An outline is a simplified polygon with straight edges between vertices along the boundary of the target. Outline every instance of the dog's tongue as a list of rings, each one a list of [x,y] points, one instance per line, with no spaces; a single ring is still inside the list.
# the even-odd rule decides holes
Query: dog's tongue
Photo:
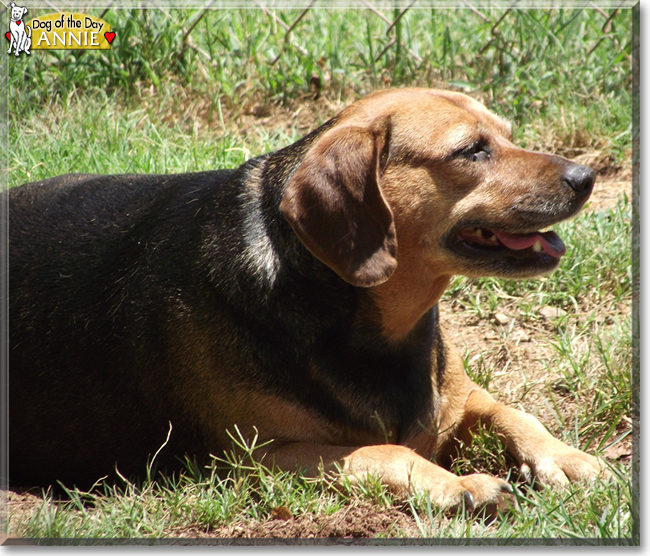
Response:
[[[551,231],[542,233],[538,232],[529,234],[512,234],[503,232],[493,231],[494,234],[501,243],[510,249],[515,250],[521,250],[529,248],[539,241],[544,252],[548,255],[557,258],[561,257],[566,253],[566,248],[561,239],[555,232]]]

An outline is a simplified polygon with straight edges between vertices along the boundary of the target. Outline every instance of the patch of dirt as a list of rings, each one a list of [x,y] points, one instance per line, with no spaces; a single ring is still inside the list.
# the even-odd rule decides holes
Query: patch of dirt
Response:
[[[544,328],[545,317],[536,322],[522,319],[512,315],[509,309],[506,316],[499,312],[499,316],[507,318],[507,324],[498,324],[494,316],[488,319],[478,317],[459,306],[454,300],[444,299],[439,303],[441,321],[448,336],[463,355],[468,353],[474,372],[481,372],[478,367],[492,368],[488,390],[494,394],[500,402],[509,404],[534,414],[549,426],[549,415],[545,415],[544,406],[540,399],[546,396],[545,390],[547,382],[553,379],[544,362],[552,362],[553,354],[549,343],[550,335]]]
[[[576,161],[590,166],[599,172],[594,188],[594,190],[586,206],[586,210],[590,211],[607,210],[616,207],[619,197],[625,194],[628,199],[632,200],[632,169],[631,160],[627,161],[624,165],[606,168],[604,169],[598,165],[590,162],[586,154],[584,157],[576,158]],[[586,158],[583,162],[579,159]],[[599,154],[596,150],[593,154]]]
[[[284,131],[288,133],[296,129],[305,134],[334,116],[358,97],[352,89],[348,88],[339,95],[317,95],[313,92],[300,94],[295,98],[287,99],[284,104],[265,98],[260,94],[245,97],[241,102],[233,105],[226,98],[221,105],[214,99],[219,98],[218,94],[197,94],[170,79],[167,90],[174,93],[162,97],[153,86],[140,89],[137,96],[137,109],[147,111],[155,121],[162,121],[171,127],[183,129],[197,134],[202,133],[218,136],[225,132],[243,136],[260,129],[270,132]],[[264,154],[258,152],[253,155]]]
[[[556,436],[563,432],[554,413],[558,413],[568,422],[573,422],[573,417],[583,411],[576,405],[587,400],[576,398],[564,386],[565,377],[558,367],[559,356],[551,343],[557,333],[558,320],[563,314],[563,310],[549,307],[539,307],[527,317],[517,312],[517,302],[504,303],[496,314],[481,318],[465,309],[456,300],[447,298],[439,302],[441,323],[453,343],[463,356],[468,354],[470,365],[477,381],[492,393],[499,402],[521,409],[535,416]],[[607,457],[622,462],[628,462],[632,451],[632,440],[631,435],[614,446]],[[588,337],[576,338],[574,348],[588,350]],[[630,307],[621,307],[621,315],[630,314]],[[480,380],[484,375],[489,376],[489,384],[481,384]],[[620,427],[631,426],[631,421],[621,423]]]
[[[332,537],[347,538],[393,537],[397,534],[408,537],[420,536],[413,518],[395,508],[378,508],[370,503],[350,504],[331,515],[322,514],[318,515],[308,514],[297,516],[292,516],[287,519],[273,519],[265,521],[250,520],[238,521],[226,526],[213,529],[209,531],[191,530],[183,531],[180,536],[196,538],[206,537],[235,538],[324,538]]]
[[[280,129],[288,133],[294,129],[306,134],[334,116],[354,100],[354,98],[346,99],[328,99],[325,95],[315,99],[305,99],[292,102],[290,106],[280,106],[272,104],[255,104],[248,110],[243,112],[236,117],[236,129],[238,133],[246,133],[253,129],[261,127],[272,130]]]
[[[279,512],[274,512],[275,517],[263,521],[251,519],[239,520],[227,525],[207,529],[195,527],[168,532],[172,538],[306,538],[365,538],[416,537],[420,535],[414,518],[394,507],[380,508],[369,502],[354,502],[331,514],[305,514],[293,516],[284,506]],[[9,490],[0,492],[3,524],[8,523],[8,534],[3,532],[0,537],[0,545],[8,538],[18,538],[20,524],[29,518],[43,501],[42,497],[23,492]]]

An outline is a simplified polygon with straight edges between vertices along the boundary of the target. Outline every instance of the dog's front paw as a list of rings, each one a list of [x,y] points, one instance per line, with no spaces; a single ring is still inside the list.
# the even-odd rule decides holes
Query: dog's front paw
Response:
[[[504,512],[516,507],[516,499],[512,486],[504,480],[485,474],[473,474],[457,477],[454,486],[447,485],[443,493],[431,491],[432,499],[440,507],[451,513],[463,510],[473,513],[484,513],[485,515],[496,516],[497,512]]]
[[[610,479],[611,473],[603,460],[569,446],[558,440],[554,440],[552,444],[547,446],[532,458],[528,459],[521,464],[521,471],[528,482],[534,482],[542,486],[558,486],[565,485],[571,482],[586,482],[598,479]]]

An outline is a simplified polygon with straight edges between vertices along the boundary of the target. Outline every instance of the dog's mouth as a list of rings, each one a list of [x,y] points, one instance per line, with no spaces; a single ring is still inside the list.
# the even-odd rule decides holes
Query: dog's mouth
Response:
[[[503,257],[526,258],[535,258],[546,256],[559,260],[566,253],[566,248],[558,234],[553,231],[525,233],[511,233],[479,227],[461,229],[456,235],[461,248],[468,249],[487,258]]]
[[[566,253],[566,247],[557,233],[553,231],[529,231],[521,232],[505,231],[496,227],[473,224],[457,228],[448,235],[446,246],[471,264],[466,271],[470,275],[514,277],[529,277],[552,270],[558,266],[561,258]]]

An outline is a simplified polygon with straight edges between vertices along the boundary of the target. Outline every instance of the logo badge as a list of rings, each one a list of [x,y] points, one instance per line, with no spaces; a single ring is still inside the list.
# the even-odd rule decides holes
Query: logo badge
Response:
[[[5,35],[10,44],[9,53],[13,52],[18,57],[22,51],[29,56],[32,50],[110,50],[116,35],[107,22],[99,18],[85,14],[73,13],[57,13],[36,17],[28,22],[24,22],[24,16],[28,10],[11,2],[10,29]]]

